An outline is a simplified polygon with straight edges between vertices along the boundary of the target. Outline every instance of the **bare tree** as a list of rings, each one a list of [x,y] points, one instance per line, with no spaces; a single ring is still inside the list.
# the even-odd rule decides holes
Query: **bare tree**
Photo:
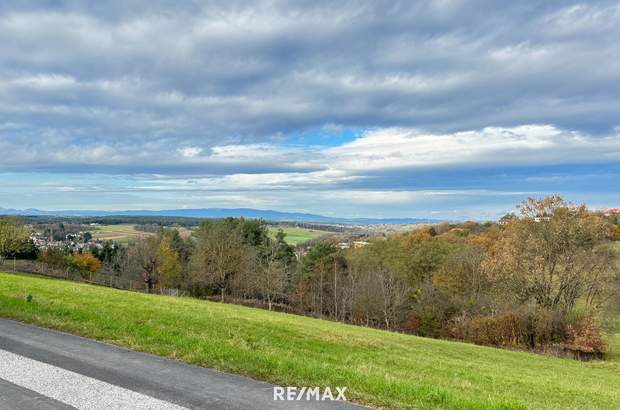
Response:
[[[386,329],[391,329],[396,327],[401,317],[408,299],[408,288],[404,280],[397,275],[393,270],[384,267],[380,267],[375,273],[378,281],[378,287],[380,291],[383,319]]]
[[[159,274],[158,270],[159,266],[159,237],[155,236],[150,236],[146,237],[142,237],[132,244],[130,246],[128,250],[128,263],[131,268],[139,271],[148,293],[151,293],[158,279]]]
[[[255,249],[245,243],[242,232],[222,222],[211,222],[200,227],[196,234],[197,240],[196,247],[191,262],[190,280],[193,286],[203,292],[210,287],[218,290],[222,303],[227,292],[241,287],[242,281],[252,269],[257,269]]]
[[[250,276],[250,282],[252,289],[258,291],[263,299],[267,302],[269,310],[272,310],[272,304],[275,298],[280,297],[284,291],[286,270],[286,266],[278,257],[278,242],[272,241],[269,245],[264,257],[264,261],[259,269],[252,270]]]

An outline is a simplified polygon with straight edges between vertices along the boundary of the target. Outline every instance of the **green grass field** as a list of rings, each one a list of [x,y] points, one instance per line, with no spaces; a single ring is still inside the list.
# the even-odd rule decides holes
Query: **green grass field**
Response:
[[[329,234],[329,232],[325,231],[315,230],[303,228],[293,227],[269,227],[269,236],[274,239],[279,229],[282,229],[286,235],[285,240],[288,244],[292,245],[296,245],[321,236]]]
[[[175,298],[122,291],[66,281],[26,275],[0,273],[0,316],[46,326],[138,350],[178,359],[190,363],[249,376],[281,385],[314,386],[348,386],[348,399],[379,407],[399,409],[412,408],[483,409],[542,408],[569,409],[620,409],[620,361],[583,362],[445,341],[422,338],[298,316],[186,298]],[[26,302],[29,294],[33,296],[32,302]]]

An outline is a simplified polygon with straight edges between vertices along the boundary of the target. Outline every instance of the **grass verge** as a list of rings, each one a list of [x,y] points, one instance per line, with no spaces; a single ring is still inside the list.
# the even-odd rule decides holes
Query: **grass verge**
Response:
[[[567,408],[620,409],[620,367],[618,362],[582,362],[445,341],[422,338],[309,318],[187,298],[175,298],[127,292],[72,282],[26,275],[0,273],[0,316],[57,329],[126,347],[224,371],[241,374],[282,385],[313,386],[348,386],[348,398],[373,406],[398,409],[419,408],[476,409]]]

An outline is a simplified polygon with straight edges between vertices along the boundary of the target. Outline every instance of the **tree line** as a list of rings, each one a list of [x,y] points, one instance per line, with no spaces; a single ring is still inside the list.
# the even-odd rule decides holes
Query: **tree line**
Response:
[[[264,221],[235,218],[203,221],[190,238],[183,239],[176,230],[162,229],[125,247],[107,243],[100,249],[92,249],[92,256],[101,262],[101,267],[64,257],[51,260],[54,251],[48,250],[40,256],[44,263],[73,264],[71,269],[83,272],[96,268],[106,275],[129,276],[141,281],[148,293],[158,289],[179,289],[195,297],[248,304],[355,324],[432,337],[454,339],[495,346],[526,349],[589,358],[602,356],[606,349],[603,320],[620,305],[619,291],[618,254],[613,242],[618,232],[618,219],[570,204],[555,196],[541,199],[530,199],[521,204],[516,214],[507,215],[498,223],[479,223],[443,224],[372,240],[367,247],[341,250],[334,239],[313,243],[299,259],[281,231],[272,238]]]

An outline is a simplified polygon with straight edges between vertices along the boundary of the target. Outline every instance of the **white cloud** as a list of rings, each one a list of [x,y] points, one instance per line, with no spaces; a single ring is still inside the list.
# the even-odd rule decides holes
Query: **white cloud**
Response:
[[[515,127],[489,127],[479,130],[440,134],[434,134],[410,128],[388,128],[369,131],[350,142],[334,147],[306,146],[291,146],[284,144],[244,144],[214,146],[207,153],[197,146],[170,148],[174,141],[155,140],[146,146],[120,141],[114,144],[92,143],[74,144],[61,135],[51,135],[45,142],[34,144],[4,135],[12,128],[0,133],[0,150],[11,153],[0,165],[0,170],[28,167],[78,169],[84,166],[108,168],[108,172],[121,174],[136,173],[156,165],[163,175],[190,174],[197,176],[215,174],[226,184],[290,186],[309,184],[331,184],[365,178],[378,172],[400,169],[429,169],[451,167],[482,168],[492,166],[554,165],[559,164],[599,163],[620,161],[620,133],[616,132],[606,136],[593,136],[575,131],[562,130],[550,125],[524,125]],[[168,152],[177,150],[178,156],[170,156]]]
[[[177,150],[182,157],[191,158],[193,158],[199,156],[203,150],[199,147],[186,147],[184,148],[180,148]]]
[[[527,125],[510,128],[489,127],[479,131],[470,131],[447,134],[434,134],[424,133],[414,129],[392,128],[369,132],[348,144],[328,150],[327,155],[334,167],[351,171],[414,167],[436,167],[457,165],[474,166],[484,166],[500,164],[505,166],[531,164],[543,165],[588,162],[615,161],[620,160],[620,134],[611,135],[606,137],[594,137],[575,132],[561,130],[549,125]]]

